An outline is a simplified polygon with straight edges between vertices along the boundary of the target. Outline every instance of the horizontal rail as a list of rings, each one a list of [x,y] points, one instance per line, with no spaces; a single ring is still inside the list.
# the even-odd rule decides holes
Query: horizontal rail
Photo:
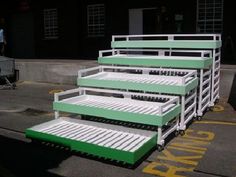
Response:
[[[194,94],[193,94],[185,100],[185,105],[189,103],[189,101],[190,101],[195,98],[196,94],[195,92]]]
[[[80,76],[82,76],[83,73],[89,72],[97,70],[104,71],[104,69],[114,69],[118,70],[116,69],[131,70],[137,70],[144,71],[146,74],[146,72],[155,71],[165,72],[166,71],[183,73],[184,72],[189,73],[190,75],[194,74],[193,75],[197,73],[197,71],[195,70],[180,69],[176,69],[160,68],[148,68],[144,67],[146,68],[140,67],[131,67],[115,66],[106,66],[102,65],[100,66],[94,67],[87,69],[85,69],[78,71]]]
[[[202,111],[206,111],[205,110],[209,105],[210,101],[210,97],[208,102],[206,102],[206,104],[202,107]]]
[[[211,74],[211,70],[209,70],[203,73],[203,77],[208,76]]]
[[[219,79],[214,85],[214,87],[219,86]]]
[[[190,105],[186,110],[185,108],[184,115],[185,115],[191,111],[196,105],[194,102],[192,105]]]
[[[214,94],[218,92],[219,90],[219,85],[215,88],[214,93]]]
[[[55,101],[59,101],[59,97],[65,95],[67,95],[79,92],[82,90],[80,88],[76,88],[76,89],[67,90],[62,92],[56,93],[54,95],[54,99]]]
[[[208,91],[210,91],[210,85],[202,91],[202,95],[203,95]]]
[[[173,103],[178,104],[179,104],[179,99],[177,96],[161,95],[153,94],[139,93],[129,92],[121,91],[106,89],[100,89],[94,88],[80,87],[80,88],[68,90],[63,92],[57,93],[54,94],[54,99],[55,101],[59,101],[59,97],[61,96],[68,95],[76,93],[87,95],[87,91],[101,93],[119,94],[123,95],[125,99],[126,98],[131,99],[131,96],[141,96],[146,97],[170,99],[167,102],[163,103],[161,103],[164,107]],[[155,103],[154,101],[153,103]]]
[[[204,98],[202,99],[202,103],[204,103],[208,98],[210,103],[210,95],[209,94]]]
[[[221,39],[221,35],[219,34],[151,34],[149,35],[113,35],[112,37],[112,41],[116,41],[114,40],[121,38],[125,38],[127,41],[131,39],[129,38],[141,38],[158,37],[165,37],[169,40],[174,40],[175,37],[212,37],[212,40],[217,41],[215,40],[220,41]]]
[[[185,126],[191,119],[192,121],[193,116],[194,118],[195,112],[193,110],[192,114],[190,114],[187,118],[186,117],[184,122]]]
[[[190,77],[197,77],[197,71],[195,70],[196,71],[186,74],[188,75],[183,76],[184,80],[183,78],[183,84],[185,84],[185,80]]]
[[[212,79],[209,78],[207,79],[203,82],[202,86],[205,86],[207,83],[210,84],[210,80]]]
[[[128,79],[123,77],[126,75],[118,75],[123,73],[122,69],[123,70],[128,70],[124,73],[127,74],[128,78],[132,80],[131,77],[135,80],[137,80],[141,81],[142,79],[136,74],[132,74],[131,70],[132,71],[140,71],[142,72],[138,74],[148,75],[148,78],[145,77],[147,81],[151,82],[151,80],[156,81],[158,81],[158,79],[164,79],[167,77],[173,81],[178,81],[178,84],[186,84],[186,82],[189,78],[193,77],[197,77],[197,71],[195,70],[174,69],[158,68],[153,68],[133,67],[113,66],[106,66],[102,65],[100,66],[82,70],[80,70],[78,75],[78,79],[83,77],[90,78],[94,77],[100,73],[109,73],[112,80],[112,74],[114,73],[115,80],[124,79]],[[159,72],[158,77],[154,77],[154,75],[149,74],[152,72]],[[96,71],[98,72],[89,75],[88,72],[93,72],[91,71]],[[177,76],[177,74],[186,74],[183,76]],[[103,75],[99,78],[102,79]],[[117,71],[117,70],[121,70],[122,71]],[[105,71],[108,70],[108,72]],[[174,76],[173,73],[171,73],[174,72]]]
[[[85,73],[97,70],[101,70],[103,68],[101,66],[98,66],[90,68],[79,70],[78,73],[78,77],[82,77],[83,73]]]
[[[168,138],[168,134],[169,135],[178,128],[178,124],[175,124],[165,132],[163,133],[162,137],[164,140],[167,136]]]
[[[215,58],[216,57],[220,56],[221,53],[219,52],[215,54]]]
[[[214,70],[216,71],[220,70],[220,65]]]
[[[109,50],[103,50],[99,51],[99,57],[103,57],[105,53],[109,53],[113,54],[109,56],[113,56],[118,54],[118,55],[123,52],[157,52],[158,55],[153,55],[156,56],[162,56],[163,52],[164,53],[164,56],[177,56],[175,55],[171,55],[174,53],[181,53],[190,54],[195,53],[201,55],[199,56],[192,56],[190,57],[198,58],[207,59],[212,57],[212,52],[208,50],[176,50],[158,49],[111,49]],[[208,57],[204,56],[206,55],[210,55]],[[189,57],[187,56],[180,56],[183,57]],[[165,54],[165,53],[169,52],[168,53],[170,54]]]

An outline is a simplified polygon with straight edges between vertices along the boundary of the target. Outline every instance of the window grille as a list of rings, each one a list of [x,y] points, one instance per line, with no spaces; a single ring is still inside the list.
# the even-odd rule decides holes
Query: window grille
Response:
[[[57,9],[44,9],[43,14],[44,12],[44,39],[57,39],[58,37],[58,13]]]
[[[104,36],[105,24],[105,8],[104,4],[94,4],[92,5],[88,5],[87,8],[87,28],[88,36],[91,37],[95,37]]]
[[[197,0],[197,32],[204,33],[221,33],[223,29],[223,0]]]

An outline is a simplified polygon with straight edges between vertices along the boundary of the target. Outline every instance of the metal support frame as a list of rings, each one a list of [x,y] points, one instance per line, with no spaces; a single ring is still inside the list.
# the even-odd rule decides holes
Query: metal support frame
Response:
[[[202,116],[204,111],[210,106],[211,86],[211,69],[205,69],[207,70],[201,69],[200,69],[199,73],[198,71],[199,79],[198,94],[197,99],[198,97],[197,105],[198,103],[197,110],[197,116]]]
[[[219,94],[219,90],[220,74],[220,65],[221,55],[220,48],[219,48],[212,50],[213,56],[213,62],[211,84],[211,101],[210,105],[213,106],[214,106],[214,105],[216,101],[216,100],[220,98]]]
[[[216,40],[216,38],[220,38],[220,34],[159,34],[155,35],[151,34],[152,35],[113,35],[112,38],[112,42],[125,39],[125,41],[135,40],[136,37],[136,39],[140,38],[145,39],[152,38],[153,41],[153,38],[157,38],[154,40],[161,38],[163,40],[164,37],[166,39],[164,40],[172,41],[179,40],[175,38],[183,37],[187,39],[185,40],[192,40],[192,37],[198,38],[205,37],[210,37],[214,39],[212,40]]]
[[[167,57],[174,56],[180,56],[180,54],[184,54],[183,58],[192,56],[192,58],[205,60],[212,57],[212,55],[211,51],[207,50],[179,50],[175,49],[171,50],[167,49],[158,49],[160,48],[154,49],[141,49],[137,48],[127,49],[113,49],[115,48],[108,50],[100,50],[99,53],[99,57],[103,57],[107,56],[112,57],[110,56],[122,55],[133,56],[131,55],[145,56],[143,53],[144,52],[150,55],[149,53],[150,53],[155,56],[169,56]],[[142,55],[140,55],[140,51],[141,53],[142,51]],[[191,55],[191,54],[195,54],[196,55]],[[138,54],[135,53],[139,52]]]
[[[158,127],[157,131],[158,133],[157,145],[159,145],[163,147],[165,143],[165,139],[172,133],[178,130],[179,130],[179,118],[177,117],[175,117],[174,121],[173,119],[174,123],[166,130],[164,132],[162,127]]]
[[[196,98],[197,94],[197,88],[193,89],[195,90],[190,91],[190,92],[187,99],[185,101],[185,113],[184,111],[185,117],[184,115],[185,119],[185,122],[184,120],[185,125],[187,125],[189,121],[193,119],[195,116],[196,118],[196,107],[197,105],[196,100],[197,96]]]
[[[214,49],[212,50],[213,56],[213,61],[211,82],[211,99],[210,106],[214,106],[217,99],[219,99],[219,90],[220,74],[220,67],[221,55],[220,48],[216,48],[218,49]]]
[[[197,90],[196,88],[189,92],[189,94],[180,96],[181,102],[181,110],[180,121],[178,129],[181,130],[185,130],[186,128],[186,126],[190,120],[192,120],[196,115],[196,107],[197,105],[196,100]]]

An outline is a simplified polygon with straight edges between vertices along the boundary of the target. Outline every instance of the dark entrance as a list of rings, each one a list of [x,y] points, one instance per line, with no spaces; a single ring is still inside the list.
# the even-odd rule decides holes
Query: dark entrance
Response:
[[[34,58],[35,54],[34,41],[34,25],[33,14],[30,12],[26,12],[24,13],[12,14],[11,21],[9,35],[8,34],[9,40],[9,45],[12,56],[12,57],[17,58]]]

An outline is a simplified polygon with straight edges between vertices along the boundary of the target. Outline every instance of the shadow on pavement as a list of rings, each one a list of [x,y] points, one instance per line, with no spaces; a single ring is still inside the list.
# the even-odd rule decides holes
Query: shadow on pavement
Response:
[[[234,78],[231,89],[230,94],[228,101],[229,105],[230,103],[231,105],[234,109],[235,111],[236,109],[236,74],[235,72]]]
[[[57,168],[62,161],[68,158],[68,157],[72,155],[68,152],[59,148],[54,148],[46,147],[32,143],[28,143],[0,136],[0,177],[19,177],[23,176],[42,177],[59,177],[61,176],[48,172],[49,169]]]

